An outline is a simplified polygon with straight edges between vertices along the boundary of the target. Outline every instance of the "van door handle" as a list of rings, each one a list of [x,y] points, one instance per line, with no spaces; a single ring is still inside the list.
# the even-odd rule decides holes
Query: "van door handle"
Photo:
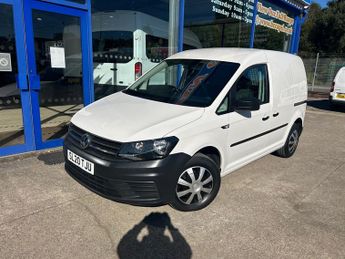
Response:
[[[221,127],[223,129],[229,129],[230,128],[230,124],[227,124]]]
[[[263,121],[266,121],[271,117],[269,116],[265,117],[262,118]]]
[[[279,112],[278,112],[274,114],[273,113],[273,117],[275,117],[279,116]]]

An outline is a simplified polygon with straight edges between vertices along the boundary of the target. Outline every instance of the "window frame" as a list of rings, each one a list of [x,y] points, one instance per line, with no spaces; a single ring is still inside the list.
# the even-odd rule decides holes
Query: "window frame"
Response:
[[[231,101],[235,90],[234,90],[236,85],[243,75],[250,69],[254,68],[258,66],[264,66],[266,71],[267,85],[268,102],[262,103],[260,103],[260,108],[261,106],[261,105],[268,104],[271,102],[271,89],[269,69],[268,63],[259,63],[250,66],[243,70],[236,80],[230,88],[228,92],[219,105],[216,110],[216,114],[218,115],[222,115],[230,113],[235,111],[234,107],[230,104],[232,103]],[[229,98],[228,103],[228,108],[226,111],[222,112],[218,112],[218,111],[222,105],[226,98]]]

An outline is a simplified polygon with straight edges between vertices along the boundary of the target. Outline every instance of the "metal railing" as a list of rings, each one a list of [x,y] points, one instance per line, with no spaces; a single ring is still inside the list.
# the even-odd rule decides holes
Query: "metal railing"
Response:
[[[345,66],[345,53],[337,54],[339,53],[307,53],[303,52],[299,54],[303,60],[306,69],[308,85],[309,91],[324,92],[328,92],[330,88],[335,76],[337,72],[341,67]]]

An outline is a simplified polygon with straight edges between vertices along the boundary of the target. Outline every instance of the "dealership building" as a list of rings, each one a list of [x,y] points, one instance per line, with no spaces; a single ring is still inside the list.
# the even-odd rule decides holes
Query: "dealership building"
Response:
[[[78,110],[100,98],[124,89],[144,73],[169,56],[180,51],[199,48],[220,47],[236,47],[270,49],[297,54],[301,27],[306,15],[311,0],[123,0],[0,0],[0,157],[8,155],[61,146],[71,118]]]

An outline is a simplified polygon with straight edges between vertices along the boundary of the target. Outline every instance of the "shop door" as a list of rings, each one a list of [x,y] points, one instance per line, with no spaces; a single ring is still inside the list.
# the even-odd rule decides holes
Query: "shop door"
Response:
[[[28,151],[34,149],[34,136],[30,100],[30,93],[27,80],[27,68],[24,35],[24,23],[22,13],[22,6],[20,1],[16,0],[0,0],[0,156],[8,155]]]
[[[69,122],[72,116],[84,106],[91,102],[91,89],[89,51],[92,47],[88,44],[87,17],[87,12],[80,10],[39,1],[29,0],[24,0],[24,14],[26,27],[26,31],[28,64],[28,78],[30,87],[34,130],[36,147],[38,149],[53,147],[62,145],[64,136],[67,132]]]

